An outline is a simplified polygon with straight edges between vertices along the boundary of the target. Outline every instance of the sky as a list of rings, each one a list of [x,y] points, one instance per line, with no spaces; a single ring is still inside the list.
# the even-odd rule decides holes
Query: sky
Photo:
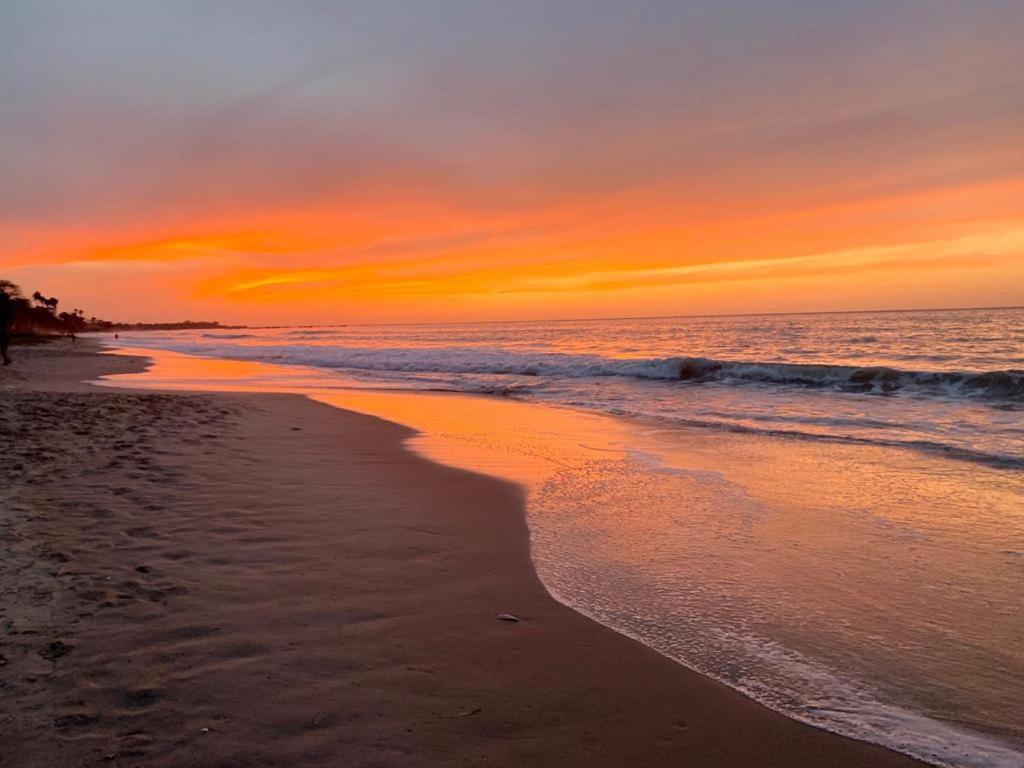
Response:
[[[255,324],[442,321],[1013,305],[1024,304],[1024,8],[1020,0],[808,0],[456,2],[318,1],[6,0],[0,7],[0,276],[98,316],[127,321],[206,319]]]

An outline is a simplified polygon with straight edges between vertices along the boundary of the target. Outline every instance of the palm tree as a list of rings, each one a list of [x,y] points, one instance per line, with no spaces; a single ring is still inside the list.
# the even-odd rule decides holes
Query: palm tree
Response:
[[[32,298],[40,308],[44,308],[52,314],[55,314],[59,301],[57,298],[49,298],[45,296],[38,291],[33,293]]]

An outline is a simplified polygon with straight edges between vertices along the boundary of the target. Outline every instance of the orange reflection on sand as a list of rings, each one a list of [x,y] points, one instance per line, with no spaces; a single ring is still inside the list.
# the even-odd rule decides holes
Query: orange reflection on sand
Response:
[[[252,390],[258,387],[246,381],[258,376],[267,366],[257,363],[223,359],[195,357],[168,351],[154,350],[139,350],[128,348],[113,348],[111,353],[134,355],[140,353],[151,359],[151,363],[145,372],[138,374],[121,374],[104,377],[104,382],[121,383],[127,386],[144,386],[151,388],[158,383],[164,383],[168,389],[182,389],[184,384],[201,384],[203,390],[232,391]]]
[[[370,415],[410,427],[418,433],[407,442],[414,450],[437,462],[495,476],[535,489],[561,467],[577,468],[598,456],[623,453],[622,445],[630,431],[624,423],[612,418],[541,405],[530,405],[501,398],[448,393],[347,388],[350,382],[340,375],[294,366],[283,367],[254,362],[195,357],[167,351],[122,348],[114,351],[121,354],[143,354],[152,361],[145,373],[106,376],[101,384],[155,389],[233,392],[271,392],[299,394],[336,407]]]
[[[459,394],[347,391],[343,393],[315,394],[313,399],[339,407],[398,422],[416,429],[418,434],[408,442],[416,451],[437,462],[499,477],[535,489],[559,469],[580,469],[588,462],[606,455],[623,456],[623,445],[629,431],[615,419],[546,406],[540,406],[490,397]]]

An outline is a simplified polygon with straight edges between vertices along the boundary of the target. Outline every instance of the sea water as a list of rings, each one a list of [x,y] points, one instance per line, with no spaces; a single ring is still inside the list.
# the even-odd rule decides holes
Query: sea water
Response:
[[[1000,768],[1024,765],[1024,309],[610,320],[560,322],[252,329],[122,334],[120,344],[267,364],[224,373],[217,386],[303,391],[331,402],[406,423],[424,432],[427,455],[506,476],[527,486],[532,556],[548,590],[566,604],[792,717],[945,765]],[[176,385],[214,385],[177,376]],[[473,394],[473,398],[438,395],[437,390]]]

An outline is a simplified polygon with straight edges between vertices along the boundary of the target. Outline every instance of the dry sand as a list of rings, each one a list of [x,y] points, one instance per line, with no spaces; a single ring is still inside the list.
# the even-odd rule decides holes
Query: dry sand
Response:
[[[0,373],[0,625],[0,765],[12,768],[68,766],[639,766],[912,766],[911,759],[793,722],[563,607],[547,595],[531,568],[520,490],[507,483],[430,463],[401,447],[406,429],[291,395],[167,394],[100,389],[79,383],[101,373],[142,367],[138,359],[102,356],[82,342],[16,350],[17,365]],[[522,617],[518,623],[495,620],[502,611]]]

